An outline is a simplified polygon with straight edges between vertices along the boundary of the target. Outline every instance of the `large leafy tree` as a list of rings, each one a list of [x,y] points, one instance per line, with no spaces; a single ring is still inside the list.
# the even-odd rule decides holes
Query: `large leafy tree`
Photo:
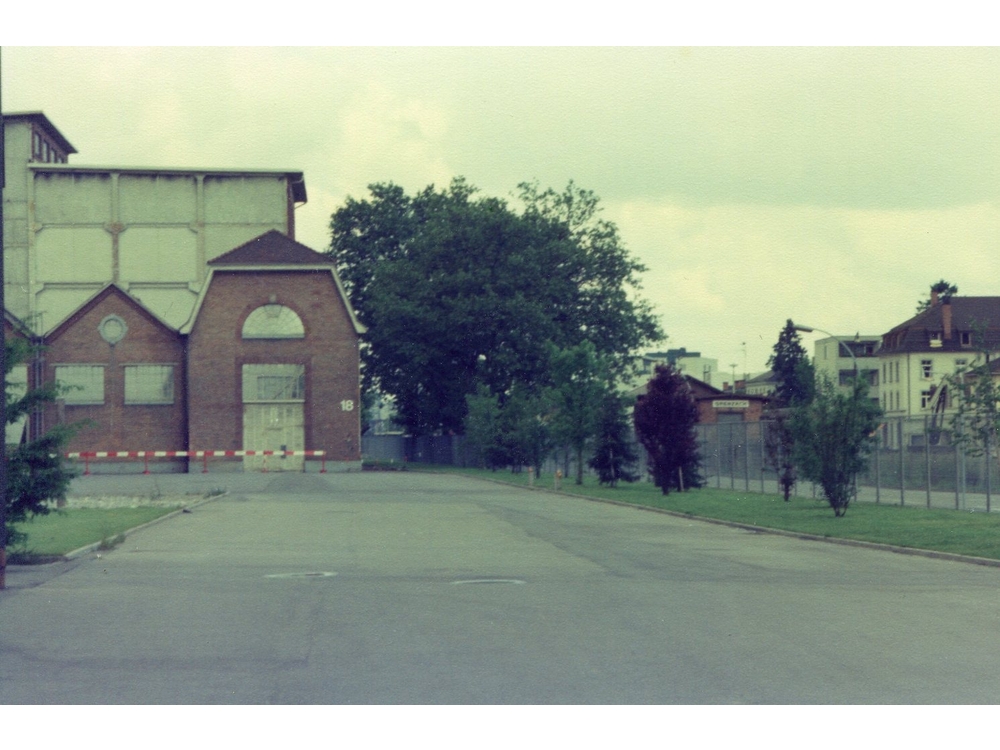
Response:
[[[820,380],[811,402],[793,407],[790,423],[793,440],[794,459],[803,476],[821,486],[825,497],[838,518],[845,514],[851,499],[855,475],[865,467],[866,459],[874,444],[873,437],[881,416],[881,408],[869,398],[867,381],[863,378],[852,379],[850,392],[844,393],[826,377]]]
[[[63,450],[74,428],[62,425],[51,429],[44,435],[33,440],[7,445],[7,484],[5,497],[0,498],[5,504],[4,523],[0,530],[0,589],[4,584],[4,569],[6,562],[6,548],[21,541],[24,535],[15,529],[13,525],[31,517],[50,513],[52,502],[64,498],[73,474],[63,460]],[[5,377],[6,419],[8,424],[15,424],[41,404],[53,401],[58,394],[56,384],[28,390],[24,393],[15,392],[10,385],[9,375],[16,366],[28,360],[32,352],[31,347],[20,338],[5,341]]]
[[[654,378],[648,384],[647,393],[639,396],[634,411],[634,424],[639,441],[647,451],[649,467],[655,483],[666,496],[671,489],[686,490],[704,485],[700,467],[701,460],[695,426],[698,420],[698,410],[689,386],[683,374],[671,365],[657,365]]]
[[[363,353],[365,387],[394,395],[400,420],[412,434],[462,430],[467,408],[466,399],[481,384],[501,399],[517,384],[546,384],[550,346],[565,350],[588,340],[622,372],[629,354],[662,337],[649,305],[633,298],[643,267],[628,255],[613,224],[599,219],[596,197],[571,185],[561,194],[522,184],[519,211],[502,199],[481,196],[463,179],[457,178],[445,189],[430,186],[411,196],[394,184],[373,184],[366,200],[349,199],[332,217],[330,257],[336,262],[349,297],[368,332]]]

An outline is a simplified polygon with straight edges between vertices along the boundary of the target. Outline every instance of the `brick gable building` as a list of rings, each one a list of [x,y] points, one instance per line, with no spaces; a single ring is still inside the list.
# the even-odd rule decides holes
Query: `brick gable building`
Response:
[[[239,170],[77,166],[67,163],[76,150],[40,111],[4,115],[5,175],[3,202],[6,330],[41,347],[36,359],[13,375],[35,385],[56,381],[68,387],[59,403],[34,414],[18,432],[34,437],[57,423],[81,423],[69,452],[182,451],[324,451],[330,469],[360,467],[359,335],[364,331],[351,308],[332,262],[294,239],[294,209],[307,201],[303,173],[293,170]],[[322,462],[293,456],[271,459],[268,469],[318,469]],[[225,462],[213,469],[262,469],[262,458],[249,457]],[[150,470],[185,470],[186,458],[161,458]],[[136,463],[111,468],[137,472]]]

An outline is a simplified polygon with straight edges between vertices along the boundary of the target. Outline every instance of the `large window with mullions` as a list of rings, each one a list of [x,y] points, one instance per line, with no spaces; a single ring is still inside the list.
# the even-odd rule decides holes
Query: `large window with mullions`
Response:
[[[305,387],[304,366],[291,364],[248,364],[243,366],[243,403],[299,402],[305,401]]]

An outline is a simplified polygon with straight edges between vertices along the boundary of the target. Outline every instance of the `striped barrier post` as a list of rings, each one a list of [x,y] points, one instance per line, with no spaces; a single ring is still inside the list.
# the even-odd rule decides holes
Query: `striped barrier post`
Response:
[[[294,456],[321,458],[321,473],[327,473],[326,462],[326,452],[321,450],[286,451],[230,450],[219,451],[211,450],[209,451],[92,451],[70,452],[63,454],[66,459],[83,459],[85,470],[83,475],[91,475],[90,462],[95,459],[108,458],[143,459],[143,475],[151,474],[149,467],[149,458],[202,458],[202,473],[208,473],[208,457],[240,458],[247,456],[263,456],[263,466],[262,473],[268,473],[267,456],[289,457]]]

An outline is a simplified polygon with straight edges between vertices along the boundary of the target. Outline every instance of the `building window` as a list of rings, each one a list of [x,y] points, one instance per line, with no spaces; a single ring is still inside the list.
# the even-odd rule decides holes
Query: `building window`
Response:
[[[283,364],[243,365],[243,403],[266,402],[300,402],[305,400],[304,366]]]
[[[245,321],[242,330],[242,339],[299,339],[304,338],[304,327],[300,318],[293,310],[283,305],[271,303],[259,307],[252,311]]]
[[[934,393],[933,389],[929,390],[925,390],[921,392],[921,409],[927,409],[930,407],[931,403]]]
[[[55,377],[58,384],[66,390],[62,397],[67,405],[99,405],[104,403],[104,365],[56,365],[55,370]]]
[[[921,362],[921,374],[923,379],[932,379],[933,375],[933,360],[923,359]]]
[[[955,372],[960,372],[964,371],[967,367],[968,363],[967,359],[961,358],[963,359],[955,359]]]
[[[972,332],[964,331],[959,333],[960,339],[960,344],[963,346],[972,346]]]
[[[942,333],[936,331],[930,333],[930,346],[933,348],[938,348],[942,346]]]
[[[895,382],[899,382],[900,378],[899,367],[899,363],[898,359],[895,363],[894,383]]]
[[[124,369],[125,405],[154,404],[174,404],[174,367],[170,365],[126,365]]]

